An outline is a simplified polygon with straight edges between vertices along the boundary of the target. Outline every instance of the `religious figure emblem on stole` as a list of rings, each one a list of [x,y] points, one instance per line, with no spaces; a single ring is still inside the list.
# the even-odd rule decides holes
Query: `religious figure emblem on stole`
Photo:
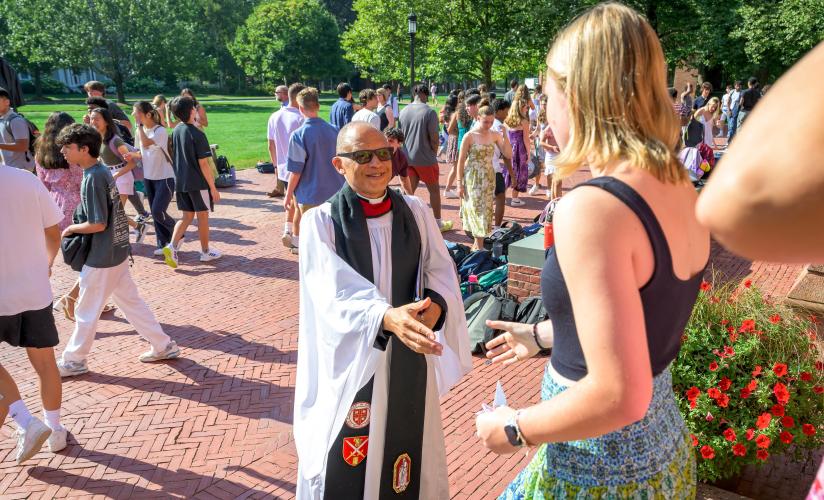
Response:
[[[356,436],[354,437],[345,437],[343,440],[343,445],[342,452],[344,461],[349,465],[354,467],[366,460],[368,449],[368,436]]]
[[[410,475],[412,463],[410,456],[406,453],[400,455],[395,462],[393,470],[393,488],[396,493],[402,493],[407,489],[410,483]]]

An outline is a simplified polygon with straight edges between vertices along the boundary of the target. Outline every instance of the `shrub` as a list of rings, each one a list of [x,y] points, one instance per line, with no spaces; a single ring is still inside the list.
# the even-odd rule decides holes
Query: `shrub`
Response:
[[[815,316],[802,317],[792,310],[765,297],[747,280],[739,287],[728,284],[717,288],[704,281],[683,338],[681,350],[673,368],[673,385],[680,408],[689,429],[697,460],[699,481],[711,481],[736,475],[744,465],[764,463],[770,455],[790,453],[798,460],[804,450],[817,449],[824,444],[824,370],[815,342]]]
[[[67,92],[67,87],[61,82],[53,78],[44,75],[41,79],[41,86],[43,94],[62,94]],[[22,91],[26,94],[35,94],[35,83],[33,79],[24,81],[21,84]]]

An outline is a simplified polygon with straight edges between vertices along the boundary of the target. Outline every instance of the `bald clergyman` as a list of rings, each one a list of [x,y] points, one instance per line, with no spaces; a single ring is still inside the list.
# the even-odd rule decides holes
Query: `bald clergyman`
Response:
[[[448,499],[447,469],[439,400],[471,368],[467,332],[457,276],[431,211],[417,197],[403,196],[387,188],[392,173],[391,162],[392,151],[383,135],[367,123],[351,123],[340,130],[333,166],[347,179],[341,190],[327,202],[307,212],[301,223],[302,247],[309,250],[300,253],[300,317],[294,431],[299,460],[297,499]]]

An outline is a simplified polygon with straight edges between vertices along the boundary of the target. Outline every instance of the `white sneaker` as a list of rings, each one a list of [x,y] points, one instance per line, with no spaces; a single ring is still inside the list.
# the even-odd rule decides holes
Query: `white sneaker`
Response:
[[[49,437],[52,431],[38,418],[33,416],[25,429],[18,429],[18,444],[16,456],[17,465],[29,459],[39,452],[43,445]]]
[[[146,363],[169,359],[173,359],[178,357],[180,353],[180,350],[175,341],[170,341],[162,351],[156,352],[153,347],[151,350],[144,353],[139,356],[139,361]]]
[[[539,187],[540,186],[536,183],[529,189],[528,193],[529,195],[533,195],[537,194]]]
[[[162,250],[166,264],[173,268],[178,268],[178,252],[171,244],[164,246]]]
[[[81,375],[86,373],[89,371],[85,360],[80,362],[74,361],[66,361],[61,359],[57,361],[57,366],[61,377],[69,377]]]
[[[293,236],[291,231],[285,230],[282,237],[282,243],[286,248],[290,248],[294,246],[292,240],[293,242]]]
[[[162,248],[158,248],[153,251],[153,255],[156,256],[164,256],[164,249]]]
[[[444,198],[447,199],[457,199],[458,195],[456,191],[454,190],[444,190]]]
[[[49,451],[53,453],[57,453],[67,447],[67,435],[68,433],[66,428],[62,427],[61,429],[56,430],[52,430],[51,434],[48,438],[48,443],[47,443]]]
[[[512,207],[513,206],[521,206],[525,204],[525,202],[519,198],[513,198],[510,203]]]
[[[214,249],[210,249],[206,252],[200,252],[200,262],[207,262],[215,260],[221,257],[222,253]]]

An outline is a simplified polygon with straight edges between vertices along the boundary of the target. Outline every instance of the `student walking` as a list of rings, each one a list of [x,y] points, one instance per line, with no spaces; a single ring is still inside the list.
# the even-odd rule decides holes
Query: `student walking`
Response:
[[[162,125],[162,116],[148,101],[137,101],[132,109],[136,124],[136,137],[139,150],[130,155],[142,160],[144,175],[144,184],[149,202],[153,223],[155,230],[157,247],[154,251],[154,255],[163,256],[163,248],[170,243],[176,222],[167,212],[170,203],[175,190],[175,180],[171,157],[168,150],[168,133]]]
[[[0,341],[16,348],[24,348],[39,379],[45,423],[32,415],[23,400],[14,381],[6,370],[0,365],[0,425],[4,422],[8,411],[18,426],[18,447],[15,455],[18,464],[32,457],[47,440],[50,451],[55,452],[65,448],[67,431],[59,422],[63,389],[52,349],[60,342],[52,311],[52,293],[49,279],[52,265],[60,245],[60,230],[58,225],[64,217],[63,212],[39,180],[28,172],[14,168],[0,167],[0,239],[3,243],[0,247]]]
[[[213,210],[214,203],[220,202],[220,195],[215,185],[212,170],[207,160],[211,155],[211,149],[207,137],[195,123],[196,111],[193,98],[185,97],[176,97],[170,104],[173,113],[181,122],[173,131],[173,147],[174,151],[173,166],[176,180],[175,195],[178,208],[182,213],[182,217],[175,225],[171,241],[162,249],[166,263],[173,268],[178,267],[179,261],[178,252],[180,243],[187,229],[196,215],[198,219],[198,233],[201,246],[200,261],[207,262],[220,258],[223,254],[210,246],[209,231],[209,212]]]
[[[519,198],[519,194],[527,191],[528,185],[528,163],[530,155],[530,124],[528,116],[529,105],[526,87],[522,85],[517,90],[505,123],[512,150],[512,173],[514,177],[507,172],[505,176],[506,186],[512,188],[511,206],[520,206],[525,203]]]
[[[89,237],[89,250],[80,274],[80,292],[75,311],[75,328],[57,364],[61,376],[67,377],[88,373],[87,359],[96,333],[98,319],[107,299],[111,296],[128,321],[152,347],[138,358],[143,363],[178,357],[180,351],[175,342],[166,334],[147,305],[140,296],[130,273],[128,260],[130,249],[126,218],[111,171],[98,160],[102,141],[99,133],[87,125],[74,124],[65,128],[58,137],[58,142],[68,163],[80,165],[85,171],[81,187],[81,202],[75,215],[75,222],[63,231],[63,238],[77,234]]]

